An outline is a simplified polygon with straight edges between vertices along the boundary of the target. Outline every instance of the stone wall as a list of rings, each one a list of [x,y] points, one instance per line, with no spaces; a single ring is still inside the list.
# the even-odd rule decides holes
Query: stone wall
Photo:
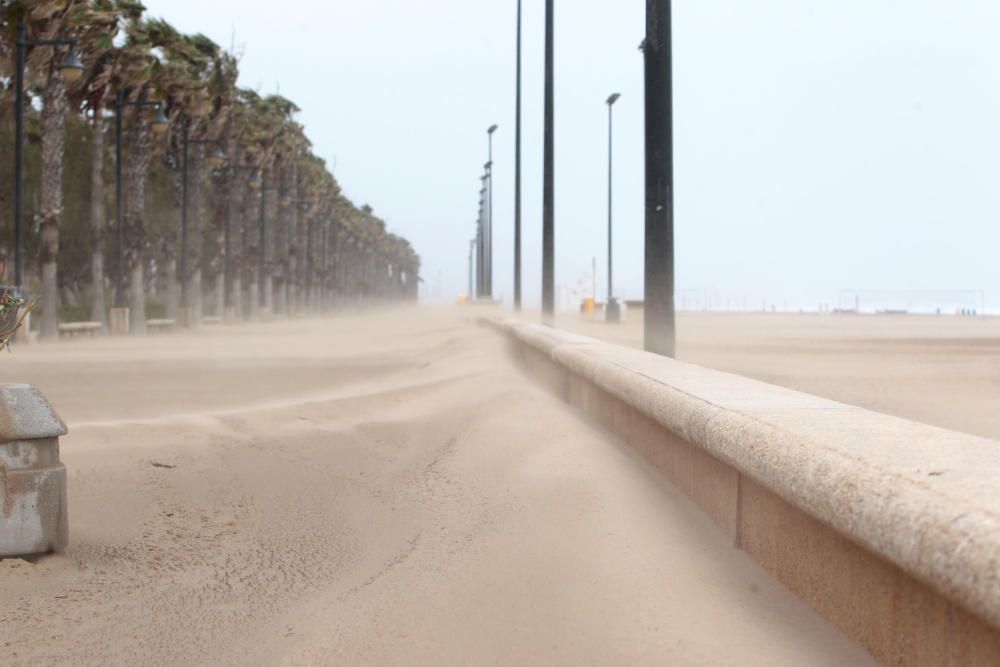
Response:
[[[1000,442],[911,422],[745,378],[515,320],[487,322],[510,337],[513,355],[557,394],[632,447],[697,504],[734,543],[828,619],[884,663],[914,665],[1000,665],[1000,449]]]

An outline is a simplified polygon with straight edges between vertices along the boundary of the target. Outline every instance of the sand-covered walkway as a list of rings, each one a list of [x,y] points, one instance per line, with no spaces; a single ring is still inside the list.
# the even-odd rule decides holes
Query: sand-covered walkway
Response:
[[[4,380],[36,383],[71,426],[62,451],[69,473],[71,545],[64,555],[0,562],[0,647],[2,664],[450,664],[861,665],[869,658],[731,545],[690,503],[626,450],[535,384],[508,361],[502,339],[465,321],[461,310],[446,308],[214,329],[134,340],[96,340],[23,348],[1,359]]]

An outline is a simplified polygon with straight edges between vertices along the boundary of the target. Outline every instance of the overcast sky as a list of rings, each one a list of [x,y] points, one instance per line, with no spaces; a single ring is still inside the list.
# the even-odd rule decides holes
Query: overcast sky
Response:
[[[1000,308],[1000,9],[997,0],[848,0],[809,2],[786,0],[682,0],[674,2],[676,227],[677,279],[681,295],[712,289],[724,300],[804,305],[836,301],[839,290],[849,288],[983,290],[988,303]],[[327,160],[347,194],[358,204],[369,203],[392,230],[411,240],[424,261],[425,296],[451,299],[466,287],[468,240],[473,237],[481,169],[487,154],[486,127],[499,124],[495,140],[495,292],[511,299],[516,0],[267,0],[144,0],[150,13],[242,52],[241,83],[265,93],[279,91],[296,102],[316,152]],[[556,284],[575,284],[597,258],[601,295],[606,277],[606,98],[611,91],[623,94],[615,109],[615,290],[626,296],[642,295],[642,59],[637,47],[644,34],[643,0],[555,0],[556,174]],[[526,304],[540,301],[543,50],[544,0],[524,0],[523,271]]]

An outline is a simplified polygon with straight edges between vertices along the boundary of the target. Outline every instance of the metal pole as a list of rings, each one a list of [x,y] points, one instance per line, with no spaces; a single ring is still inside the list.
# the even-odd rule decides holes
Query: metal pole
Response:
[[[475,243],[473,238],[469,243],[468,270],[468,299],[470,302],[474,299],[473,290],[473,255]]]
[[[492,136],[498,126],[492,125],[488,131],[488,166],[487,173],[488,177],[487,186],[488,207],[487,218],[488,222],[487,249],[487,297],[493,298],[492,251],[492,241],[493,185],[492,181],[493,171],[492,148]]]
[[[224,229],[224,271],[223,302],[224,308],[230,307],[231,303],[232,269],[231,262],[231,216],[233,183],[238,171],[234,169],[229,171],[229,179],[226,195]]]
[[[613,143],[612,142],[612,116],[613,102],[609,102],[608,107],[608,252],[607,260],[608,262],[608,269],[607,306],[609,306],[613,298],[613,263],[612,259],[613,251],[612,224],[612,171],[613,167],[612,158]]]
[[[553,124],[554,111],[553,78],[553,8],[554,0],[546,0],[545,37],[544,126],[543,189],[543,256],[542,279],[542,301],[543,319],[550,322],[554,319],[554,149]]]
[[[262,307],[266,305],[266,301],[264,291],[265,284],[264,275],[266,244],[266,178],[262,175],[260,203],[259,243],[258,264],[258,293],[259,305]]]
[[[15,190],[14,194],[15,206],[14,234],[15,238],[14,269],[14,285],[17,296],[23,296],[23,227],[24,207],[23,186],[24,138],[24,80],[26,41],[26,26],[21,22],[17,27],[16,50],[16,71],[15,80],[16,92],[15,115]]]
[[[188,224],[188,168],[189,146],[189,121],[186,117],[183,133],[182,164],[182,216],[181,225],[180,264],[181,307],[187,307],[187,246]]]
[[[314,297],[312,293],[313,289],[313,259],[312,244],[314,231],[314,215],[310,212],[307,220],[305,245],[306,261],[305,310],[308,312],[313,305]]]
[[[125,97],[125,89],[118,89],[116,94],[115,109],[115,119],[116,163],[115,168],[116,190],[116,254],[117,258],[116,279],[115,306],[123,309],[126,305],[124,290],[124,201],[123,178],[123,113]]]
[[[646,0],[646,37],[644,42],[646,153],[645,197],[644,349],[668,356],[675,356],[675,329],[674,292],[672,96],[671,5],[670,0]]]
[[[521,36],[522,14],[522,1],[518,0],[517,5],[517,22],[516,111],[515,144],[515,197],[514,230],[514,305],[516,311],[521,310],[521,167]]]

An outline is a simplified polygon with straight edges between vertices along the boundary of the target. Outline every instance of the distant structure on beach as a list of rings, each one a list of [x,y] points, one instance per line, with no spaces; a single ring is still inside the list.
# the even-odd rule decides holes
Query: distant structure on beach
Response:
[[[969,315],[983,312],[983,294],[981,290],[959,289],[913,290],[872,289],[847,289],[839,291],[836,312],[843,312],[873,314],[952,314]]]

